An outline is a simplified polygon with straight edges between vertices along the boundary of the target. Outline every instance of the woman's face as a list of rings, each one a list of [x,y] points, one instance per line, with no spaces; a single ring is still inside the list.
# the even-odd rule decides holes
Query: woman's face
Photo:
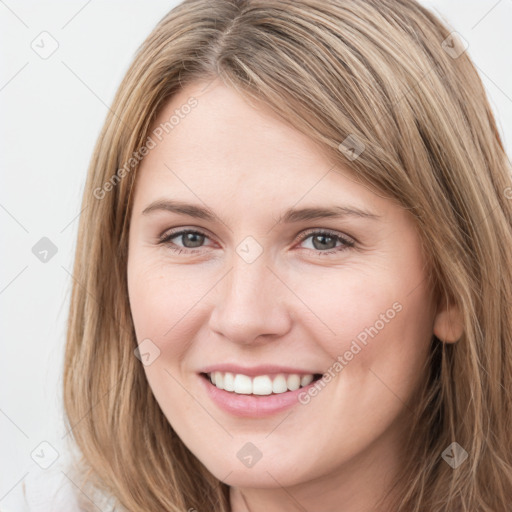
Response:
[[[384,474],[394,465],[410,415],[408,402],[421,379],[436,317],[416,227],[406,211],[356,182],[346,168],[334,167],[309,139],[275,117],[263,107],[256,109],[230,89],[215,81],[203,93],[204,84],[189,85],[173,98],[155,123],[152,146],[141,165],[135,191],[129,241],[128,284],[133,319],[148,382],[165,416],[185,444],[216,477],[235,487],[277,488],[354,474],[368,462],[378,457]],[[222,383],[235,391],[218,391],[202,373],[219,367]],[[279,393],[287,383],[294,389],[302,376],[306,388]],[[324,379],[307,385],[309,374],[325,374]]]

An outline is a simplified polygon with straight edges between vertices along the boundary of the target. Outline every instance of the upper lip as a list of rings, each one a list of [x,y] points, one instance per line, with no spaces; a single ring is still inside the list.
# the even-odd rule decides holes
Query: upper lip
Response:
[[[241,374],[252,377],[260,375],[270,375],[283,373],[284,374],[293,374],[306,375],[310,374],[314,375],[319,374],[322,372],[317,372],[307,369],[303,369],[274,365],[261,365],[250,367],[245,367],[234,364],[219,364],[208,366],[200,370],[200,373],[209,373],[217,371],[220,372],[229,372],[235,374]]]

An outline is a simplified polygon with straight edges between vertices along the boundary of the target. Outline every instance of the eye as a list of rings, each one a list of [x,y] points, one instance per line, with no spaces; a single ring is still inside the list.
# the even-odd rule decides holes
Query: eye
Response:
[[[179,253],[184,252],[197,252],[193,249],[200,249],[206,238],[208,238],[207,235],[199,231],[193,230],[182,230],[175,232],[167,233],[159,240],[159,244],[168,245],[170,249]],[[176,239],[181,241],[183,245],[182,246],[178,245],[171,240]]]
[[[295,240],[302,243],[311,238],[312,248],[305,248],[318,254],[327,255],[340,252],[354,246],[355,241],[340,233],[327,230],[311,230],[299,235]],[[179,254],[183,252],[187,253],[197,253],[202,248],[205,240],[210,240],[206,234],[196,230],[186,229],[164,234],[159,240],[159,244],[166,245],[172,250]],[[181,242],[181,245],[174,242],[175,239]]]
[[[322,255],[327,255],[340,252],[349,248],[354,247],[355,241],[346,236],[339,233],[326,230],[316,230],[303,233],[301,233],[298,238],[299,242],[303,242],[309,239],[311,239],[312,248],[306,248]],[[340,245],[337,246],[338,242]]]

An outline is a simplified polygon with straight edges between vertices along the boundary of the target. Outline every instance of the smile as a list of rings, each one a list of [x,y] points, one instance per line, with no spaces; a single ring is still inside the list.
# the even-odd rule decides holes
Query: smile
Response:
[[[199,373],[200,381],[207,395],[219,408],[231,415],[246,418],[260,418],[285,411],[289,408],[301,404],[299,398],[301,393],[307,393],[310,387],[317,385],[316,381],[322,378],[322,374],[275,374],[272,379],[269,375],[257,375],[252,377],[242,374],[237,374],[230,372],[215,372]],[[232,389],[232,391],[220,388],[221,385]]]
[[[260,375],[252,377],[242,374],[238,374],[227,372],[216,371],[214,372],[206,373],[202,375],[208,378],[213,385],[219,389],[238,394],[249,395],[263,395],[280,394],[299,389],[308,385],[314,381],[321,378],[321,374],[307,374],[303,375],[297,374],[287,374],[281,373],[273,376],[267,375]]]

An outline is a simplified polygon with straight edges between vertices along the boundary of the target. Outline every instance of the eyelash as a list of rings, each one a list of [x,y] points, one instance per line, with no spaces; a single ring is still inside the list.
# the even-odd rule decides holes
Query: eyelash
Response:
[[[324,251],[312,249],[305,249],[320,255],[329,255],[342,252],[355,246],[355,242],[339,233],[327,230],[311,230],[301,234],[294,240],[297,242],[302,242],[314,235],[320,235],[327,236],[336,240],[342,242],[342,246],[338,248]],[[160,237],[158,244],[168,246],[173,251],[179,254],[184,253],[196,254],[201,253],[201,248],[192,249],[176,246],[171,240],[182,235],[191,233],[203,236],[209,238],[206,234],[200,231],[191,229],[186,229],[174,232],[166,233]]]

